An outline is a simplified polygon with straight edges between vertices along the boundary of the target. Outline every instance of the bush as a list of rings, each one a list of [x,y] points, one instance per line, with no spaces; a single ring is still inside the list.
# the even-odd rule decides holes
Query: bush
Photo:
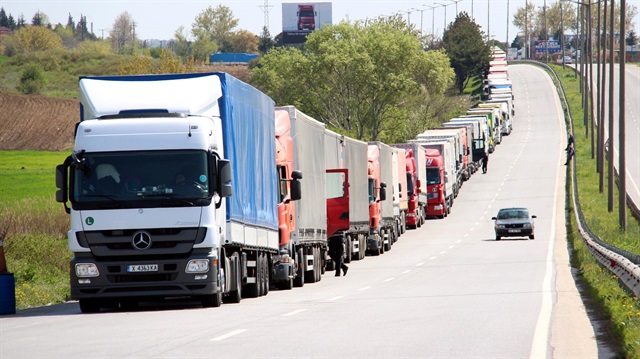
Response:
[[[28,66],[22,74],[18,88],[21,93],[28,94],[32,94],[39,93],[47,82],[42,69],[40,66],[34,64]]]

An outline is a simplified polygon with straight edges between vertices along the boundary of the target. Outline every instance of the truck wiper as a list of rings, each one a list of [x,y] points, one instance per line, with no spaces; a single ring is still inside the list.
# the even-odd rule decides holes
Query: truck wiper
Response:
[[[83,195],[82,198],[96,198],[96,197],[100,198],[104,198],[108,199],[116,204],[118,206],[114,206],[112,207],[119,208],[130,208],[133,206],[129,205],[125,205],[125,204],[122,200],[116,199],[113,195],[103,194],[90,194],[86,195]]]
[[[178,200],[183,203],[187,204],[190,206],[194,206],[196,205],[192,202],[188,200],[181,197],[176,196],[176,194],[164,193],[153,193],[151,194],[145,194],[144,197],[164,197],[172,199]]]

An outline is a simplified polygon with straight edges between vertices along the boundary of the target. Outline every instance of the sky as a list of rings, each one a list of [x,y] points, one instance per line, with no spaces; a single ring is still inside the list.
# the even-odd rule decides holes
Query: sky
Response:
[[[168,40],[174,37],[175,31],[182,25],[189,35],[196,16],[209,6],[215,7],[221,4],[229,7],[239,22],[237,29],[244,29],[260,35],[265,24],[265,15],[264,8],[268,9],[268,27],[272,37],[282,32],[282,3],[304,3],[304,1],[246,0],[220,1],[186,0],[40,0],[0,0],[0,6],[17,20],[22,14],[29,24],[36,11],[40,11],[48,16],[51,23],[66,25],[70,13],[76,24],[82,15],[87,17],[87,25],[98,37],[107,36],[117,16],[127,11],[135,22],[136,37],[143,40],[148,39]],[[512,19],[517,9],[525,6],[525,0],[456,0],[427,0],[417,1],[336,0],[332,1],[309,1],[313,2],[331,2],[333,24],[338,23],[343,20],[363,20],[399,13],[417,29],[427,33],[435,32],[438,36],[442,35],[445,24],[454,21],[456,12],[465,11],[475,19],[485,33],[489,32],[493,38],[503,42],[507,41],[507,30],[509,42],[513,41],[518,29],[512,24]],[[634,18],[636,34],[640,34],[640,17]],[[528,0],[540,7],[544,6],[545,0]],[[640,8],[640,0],[627,0],[627,2]],[[548,6],[556,0],[546,0]],[[437,6],[433,10],[429,6]]]

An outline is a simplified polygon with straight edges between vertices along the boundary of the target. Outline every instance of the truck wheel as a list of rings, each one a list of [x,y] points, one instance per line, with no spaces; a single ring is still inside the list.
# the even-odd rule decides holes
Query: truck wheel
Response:
[[[263,291],[265,296],[268,295],[270,288],[270,271],[269,258],[268,256],[265,252],[263,255],[263,265],[264,269],[263,271],[264,287],[264,291]]]
[[[323,266],[321,256],[321,249],[317,247],[316,252],[316,258],[315,262],[316,268],[315,274],[316,272],[316,282],[322,281],[321,280],[322,276],[322,272]]]
[[[322,249],[320,251],[320,259],[319,261],[321,270],[321,274],[324,275],[326,270],[326,256],[327,258],[326,250]]]
[[[242,296],[242,289],[241,272],[239,266],[241,265],[238,263],[236,263],[235,270],[235,274],[236,274],[234,278],[232,278],[232,282],[236,281],[237,285],[237,289],[229,292],[227,296],[223,299],[225,303],[240,303]],[[227,287],[228,285],[231,283],[227,283]]]
[[[353,255],[353,246],[352,239],[351,237],[346,235],[345,237],[344,235],[345,251],[345,255],[343,261],[345,263],[350,263]]]
[[[297,262],[296,276],[294,280],[294,286],[297,287],[303,287],[304,285],[304,253],[302,248],[298,248],[297,252],[296,253],[296,264]]]
[[[257,272],[256,280],[256,284],[257,288],[258,296],[262,296],[265,294],[264,277],[264,263],[263,254],[259,253],[257,257],[257,261],[256,274]]]
[[[205,308],[216,307],[220,307],[222,303],[222,294],[220,289],[218,288],[217,292],[213,294],[209,295],[205,295],[201,297],[201,302],[203,307]]]
[[[80,309],[82,313],[96,313],[100,312],[101,307],[101,303],[100,300],[96,299],[80,299],[79,302]]]
[[[362,260],[365,258],[366,254],[366,238],[365,236],[361,234],[362,235],[358,235],[359,246],[359,250],[358,255],[359,253],[359,259]]]

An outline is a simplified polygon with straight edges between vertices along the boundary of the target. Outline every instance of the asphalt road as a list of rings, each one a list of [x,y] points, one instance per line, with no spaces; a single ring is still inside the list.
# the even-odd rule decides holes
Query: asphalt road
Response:
[[[527,65],[516,65],[509,68],[516,98],[514,130],[490,157],[488,174],[477,173],[464,184],[449,216],[441,220],[430,220],[420,229],[408,231],[392,249],[383,255],[351,263],[347,277],[334,277],[330,271],[319,282],[289,291],[271,291],[268,296],[218,308],[204,309],[189,301],[170,301],[145,305],[135,311],[108,311],[96,314],[81,314],[77,302],[22,311],[15,315],[0,317],[0,358],[235,358],[308,357],[395,358],[403,357],[460,358],[485,358],[604,357],[594,338],[594,332],[571,277],[564,233],[564,148],[566,144],[559,103],[551,82],[541,69]],[[500,207],[525,206],[537,215],[535,240],[520,238],[495,240],[491,218]]]

